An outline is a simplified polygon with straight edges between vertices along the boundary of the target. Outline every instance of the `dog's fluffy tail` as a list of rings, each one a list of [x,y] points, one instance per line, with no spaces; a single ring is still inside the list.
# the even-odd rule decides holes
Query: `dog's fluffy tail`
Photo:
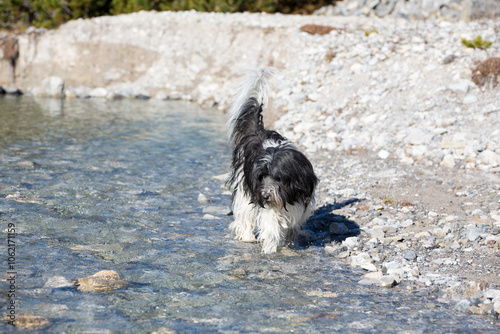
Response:
[[[228,134],[230,139],[234,142],[235,137],[238,137],[235,132],[239,128],[238,123],[245,115],[252,116],[248,114],[249,109],[255,109],[256,106],[259,111],[261,106],[266,106],[268,102],[269,81],[278,71],[277,69],[270,67],[265,67],[258,70],[249,70],[247,75],[241,81],[237,93],[231,103],[228,113],[229,120],[227,124],[229,132]],[[259,117],[259,115],[254,116]]]

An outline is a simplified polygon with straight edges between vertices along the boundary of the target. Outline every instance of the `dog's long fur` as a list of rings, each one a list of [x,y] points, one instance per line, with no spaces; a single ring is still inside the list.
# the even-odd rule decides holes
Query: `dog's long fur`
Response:
[[[263,108],[267,106],[269,85],[268,81],[277,71],[271,67],[252,72],[244,78],[228,112],[229,138],[233,147],[232,173],[228,182],[232,190],[232,200],[234,220],[229,227],[236,235],[237,239],[247,242],[262,241],[262,253],[274,253],[283,240],[285,244],[293,242],[299,234],[301,226],[313,212],[315,205],[314,191],[318,181],[311,164],[304,154],[299,151],[294,144],[275,131],[265,129],[262,117]]]

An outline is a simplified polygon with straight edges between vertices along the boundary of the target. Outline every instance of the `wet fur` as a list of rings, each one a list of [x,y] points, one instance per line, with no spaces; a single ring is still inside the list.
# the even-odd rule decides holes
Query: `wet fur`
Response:
[[[276,70],[264,68],[245,77],[229,111],[229,135],[233,148],[232,172],[228,183],[232,189],[232,203],[235,220],[229,225],[237,239],[248,242],[258,241],[262,243],[262,253],[274,253],[282,243],[288,244],[294,241],[298,235],[301,227],[313,212],[315,204],[314,193],[318,180],[314,173],[312,165],[304,154],[299,151],[294,144],[275,131],[265,129],[262,116],[263,109],[267,103],[268,80]]]

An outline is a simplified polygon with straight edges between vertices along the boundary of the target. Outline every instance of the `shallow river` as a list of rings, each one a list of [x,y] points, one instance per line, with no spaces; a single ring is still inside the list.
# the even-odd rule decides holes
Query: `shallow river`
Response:
[[[75,333],[162,332],[264,332],[461,333],[497,333],[500,327],[484,318],[474,317],[454,310],[453,305],[440,303],[431,298],[413,295],[403,289],[386,289],[358,285],[363,272],[325,254],[323,247],[316,245],[300,250],[286,250],[272,256],[262,256],[258,245],[235,242],[228,232],[230,201],[219,176],[228,172],[230,156],[225,136],[223,115],[185,103],[157,101],[61,100],[0,97],[0,222],[4,236],[2,246],[2,319],[7,313],[10,272],[15,272],[16,316],[31,314],[45,317],[50,324],[42,331]],[[115,270],[126,283],[95,291],[85,292],[73,284],[74,280],[92,275],[102,270]],[[8,269],[6,236],[9,225],[15,228],[15,260]],[[10,324],[0,323],[0,332],[16,332]],[[201,192],[211,201],[203,204],[197,200]]]

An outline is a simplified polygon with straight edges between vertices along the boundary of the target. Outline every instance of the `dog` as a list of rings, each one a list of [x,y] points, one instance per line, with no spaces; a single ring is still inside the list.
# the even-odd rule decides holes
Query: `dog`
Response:
[[[251,72],[241,80],[241,84],[228,110],[228,124],[229,140],[232,145],[232,167],[228,185],[232,191],[232,205],[234,220],[229,227],[236,234],[236,239],[246,242],[262,242],[262,253],[266,254],[275,253],[281,244],[288,245],[294,242],[300,233],[301,227],[312,214],[315,206],[315,191],[318,181],[311,163],[304,154],[300,152],[292,142],[275,131],[265,129],[262,114],[268,103],[269,81],[278,71],[273,68],[267,67]]]

